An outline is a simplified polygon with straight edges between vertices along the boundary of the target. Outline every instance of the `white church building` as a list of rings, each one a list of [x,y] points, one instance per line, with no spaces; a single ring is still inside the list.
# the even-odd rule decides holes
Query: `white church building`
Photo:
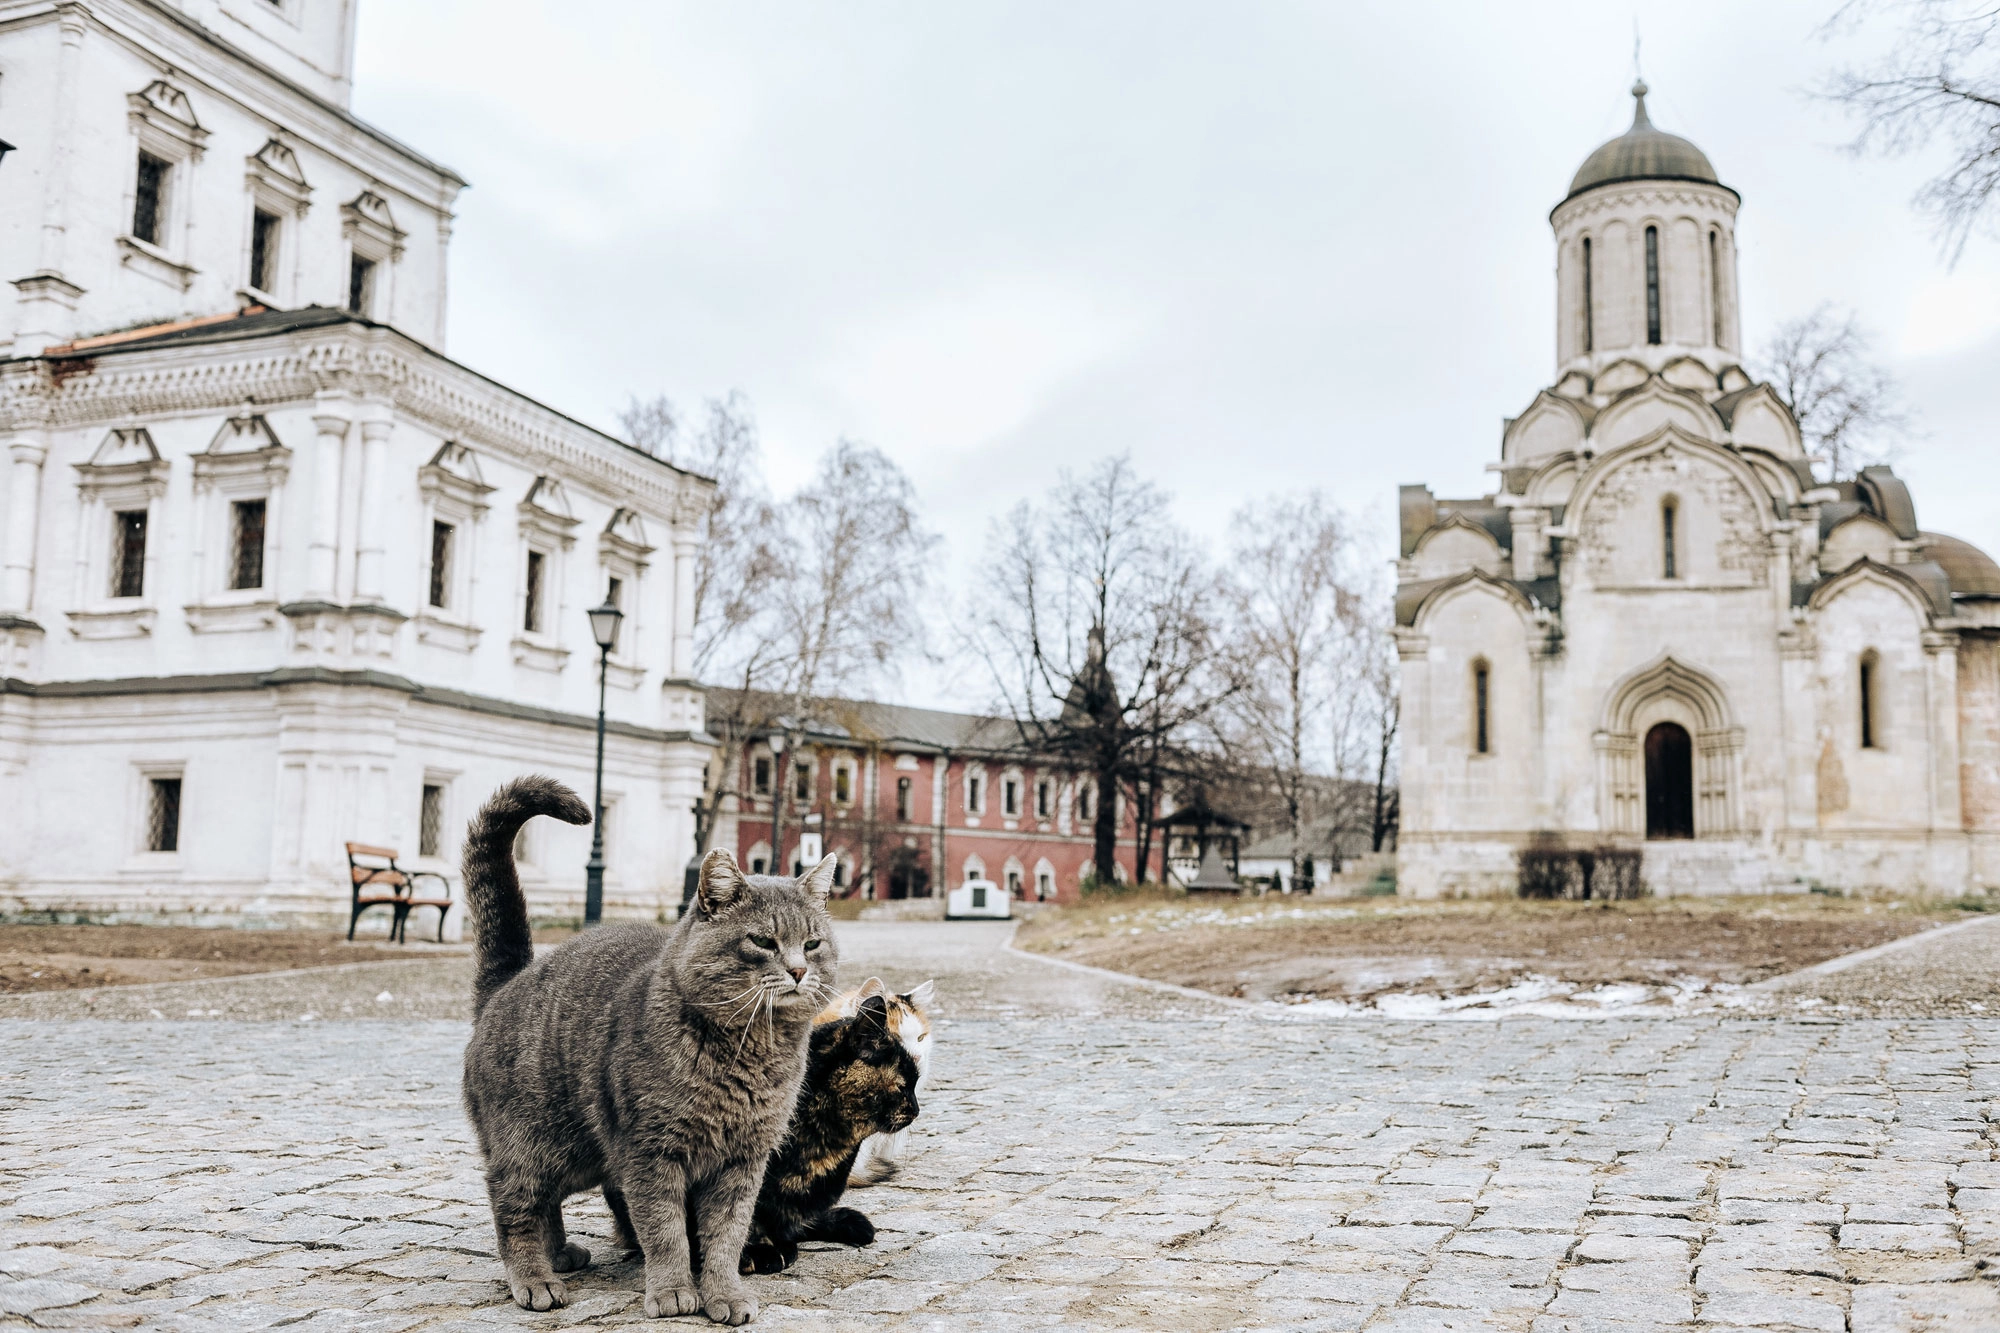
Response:
[[[1423,485],[1403,488],[1397,615],[1404,712],[1399,888],[1423,896],[1512,891],[1523,846],[1638,846],[1654,893],[1785,891],[1807,887],[1957,894],[2000,885],[2000,566],[1967,542],[1921,529],[1909,490],[1886,466],[1830,484],[1817,479],[1790,411],[1741,367],[1735,232],[1739,200],[1693,144],[1650,126],[1640,84],[1632,129],[1589,155],[1551,216],[1556,245],[1556,379],[1503,428],[1495,493],[1471,500],[1438,499]]]
[[[526,771],[549,771],[588,794],[593,769],[599,662],[584,611],[611,596],[625,616],[608,671],[606,911],[652,915],[678,902],[709,742],[690,662],[696,519],[713,486],[480,375],[445,356],[447,250],[460,178],[348,112],[356,0],[0,0],[0,198],[0,614],[0,917],[47,913],[99,919],[346,920],[348,841],[395,847],[410,866],[455,872],[464,821],[499,781]],[[523,839],[524,880],[540,913],[578,916],[590,832],[542,821]]]

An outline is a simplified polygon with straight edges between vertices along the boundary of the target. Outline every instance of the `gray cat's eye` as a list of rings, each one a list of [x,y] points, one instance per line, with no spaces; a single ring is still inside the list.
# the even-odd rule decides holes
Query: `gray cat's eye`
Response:
[[[751,943],[757,947],[769,951],[777,951],[778,945],[776,940],[766,936],[753,935],[748,937]]]
[[[809,952],[818,949],[822,942],[818,939],[808,939],[804,945],[804,949]]]

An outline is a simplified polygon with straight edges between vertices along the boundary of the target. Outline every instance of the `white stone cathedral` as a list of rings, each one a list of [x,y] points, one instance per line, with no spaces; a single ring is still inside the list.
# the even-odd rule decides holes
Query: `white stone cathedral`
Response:
[[[480,375],[444,355],[446,256],[459,177],[349,113],[355,0],[0,0],[0,136],[15,148],[0,164],[0,273],[15,293],[0,323],[0,916],[39,913],[134,919],[346,920],[348,841],[395,847],[415,867],[454,871],[464,821],[501,779],[543,770],[590,791],[599,662],[584,611],[611,596],[625,615],[608,667],[607,910],[652,915],[678,902],[708,741],[690,653],[695,519],[712,486]],[[590,833],[540,820],[523,839],[524,880],[540,913],[577,916]]]
[[[1403,488],[1397,615],[1405,718],[1400,887],[1420,896],[1512,891],[1518,850],[1529,843],[1643,846],[1645,878],[1656,893],[1832,889],[1956,894],[2000,885],[2000,566],[1965,541],[1921,530],[1908,489],[1886,466],[1829,485],[1817,480],[1791,412],[1741,367],[1735,229],[1739,201],[1696,146],[1650,125],[1640,84],[1632,129],[1589,155],[1551,216],[1558,254],[1556,380],[1503,428],[1496,493],[1472,500],[1439,500],[1423,485]]]

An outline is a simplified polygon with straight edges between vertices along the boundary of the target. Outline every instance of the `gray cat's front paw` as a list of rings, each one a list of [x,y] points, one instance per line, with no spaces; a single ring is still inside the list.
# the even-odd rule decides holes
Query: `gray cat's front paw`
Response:
[[[568,1242],[557,1255],[553,1256],[551,1265],[557,1273],[564,1273],[580,1270],[590,1263],[590,1254],[587,1249],[573,1242]]]
[[[517,1305],[524,1309],[546,1311],[566,1304],[566,1286],[561,1280],[553,1277],[518,1279],[509,1277],[509,1285],[512,1298]]]
[[[742,1287],[742,1283],[702,1283],[702,1312],[718,1323],[748,1323],[756,1318],[756,1303]]]
[[[644,1300],[645,1315],[650,1318],[663,1318],[696,1313],[701,1307],[700,1298],[691,1281],[682,1284],[672,1285],[648,1286]]]

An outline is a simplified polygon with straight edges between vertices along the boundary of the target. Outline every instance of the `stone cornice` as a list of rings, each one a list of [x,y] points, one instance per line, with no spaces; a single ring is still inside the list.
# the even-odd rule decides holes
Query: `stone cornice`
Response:
[[[1734,191],[1719,185],[1709,185],[1693,181],[1663,181],[1653,182],[1630,182],[1601,186],[1559,204],[1550,214],[1551,225],[1558,230],[1601,213],[1661,205],[1703,205],[1717,208],[1733,219],[1741,202]]]
[[[171,413],[210,410],[240,413],[247,399],[268,410],[283,405],[309,406],[317,394],[331,392],[378,398],[448,439],[484,448],[537,474],[554,473],[658,515],[673,516],[705,502],[712,481],[674,470],[461,366],[387,327],[343,324],[242,339],[118,352],[114,345],[90,357],[0,362],[0,430],[120,423]]]

